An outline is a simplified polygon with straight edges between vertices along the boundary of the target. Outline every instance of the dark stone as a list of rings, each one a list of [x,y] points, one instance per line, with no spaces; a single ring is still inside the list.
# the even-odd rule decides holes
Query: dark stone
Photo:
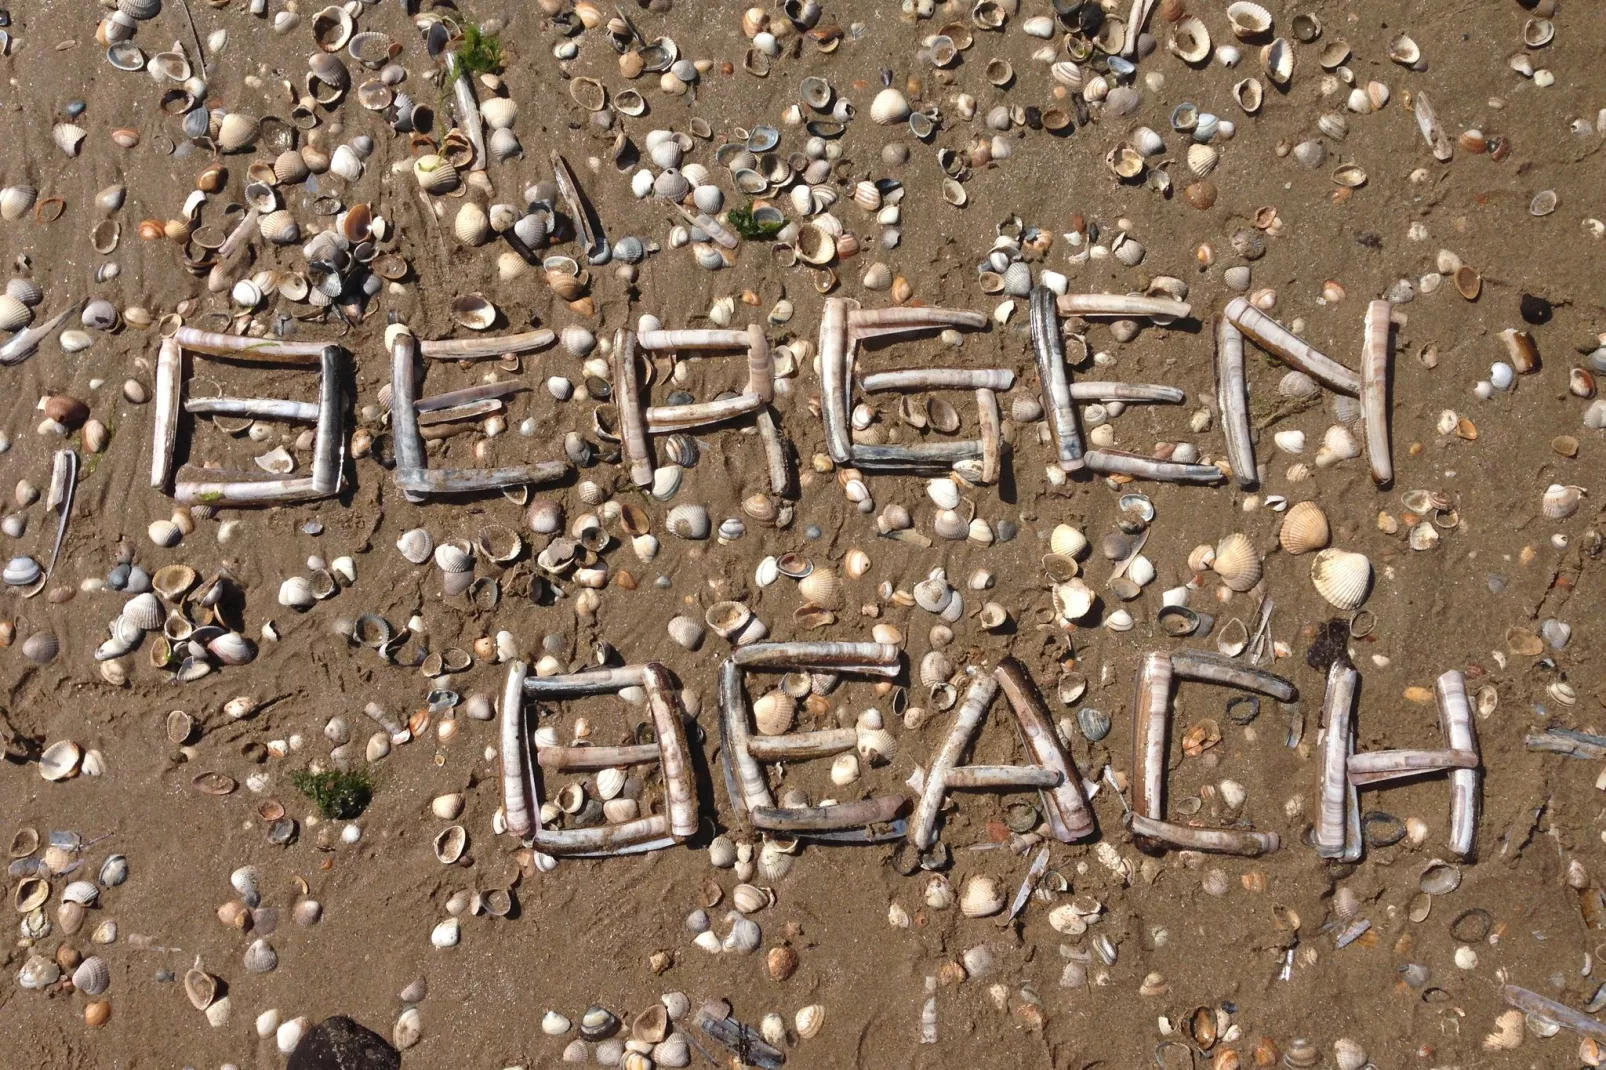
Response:
[[[1548,322],[1552,316],[1552,306],[1549,301],[1537,295],[1525,293],[1521,295],[1519,308],[1522,318],[1527,322],[1534,325],[1542,325]]]
[[[401,1054],[381,1036],[348,1017],[336,1016],[324,1020],[309,1030],[289,1057],[287,1070],[400,1070]]]

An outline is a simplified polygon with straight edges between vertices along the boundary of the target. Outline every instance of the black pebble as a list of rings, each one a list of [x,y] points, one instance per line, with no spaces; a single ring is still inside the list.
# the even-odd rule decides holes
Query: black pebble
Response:
[[[1520,300],[1520,314],[1527,323],[1535,325],[1541,325],[1549,322],[1552,316],[1552,306],[1550,302],[1536,295],[1524,293]]]

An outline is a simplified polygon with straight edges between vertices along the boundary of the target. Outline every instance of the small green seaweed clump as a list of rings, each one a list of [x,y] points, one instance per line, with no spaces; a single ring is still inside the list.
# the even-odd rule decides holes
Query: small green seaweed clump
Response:
[[[786,225],[781,221],[760,221],[755,219],[751,206],[743,208],[734,208],[728,214],[728,221],[745,240],[767,240],[773,238]]]
[[[465,74],[492,74],[501,72],[503,64],[503,53],[502,44],[498,36],[485,34],[476,26],[471,23],[465,28],[462,45],[452,55],[449,81],[453,81]]]
[[[347,820],[356,818],[366,809],[372,799],[372,783],[366,771],[342,772],[335,769],[319,773],[300,771],[292,774],[292,784],[316,805],[325,818]]]

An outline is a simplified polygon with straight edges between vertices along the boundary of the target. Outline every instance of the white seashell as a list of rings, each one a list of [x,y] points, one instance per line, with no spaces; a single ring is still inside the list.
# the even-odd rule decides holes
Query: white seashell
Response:
[[[408,530],[399,537],[396,546],[406,559],[415,564],[423,564],[431,558],[435,548],[432,537],[424,528]]]
[[[247,973],[259,974],[271,972],[277,967],[278,961],[276,952],[264,939],[258,938],[249,945],[244,954],[243,963]]]
[[[275,1043],[278,1050],[283,1054],[287,1055],[295,1051],[309,1027],[310,1023],[306,1017],[297,1017],[280,1025],[275,1032]]]
[[[305,611],[311,608],[317,600],[309,580],[304,577],[290,577],[282,582],[278,595],[278,601],[283,606],[301,611]]]
[[[1189,146],[1186,157],[1188,169],[1196,178],[1202,178],[1208,175],[1214,170],[1219,159],[1219,151],[1212,145],[1195,143]]]
[[[1273,439],[1276,446],[1281,452],[1297,455],[1304,451],[1306,444],[1306,437],[1303,431],[1295,429],[1289,429],[1274,433]]]
[[[1233,533],[1222,539],[1216,546],[1214,560],[1211,567],[1228,587],[1235,591],[1248,591],[1260,582],[1263,572],[1263,564],[1261,556],[1247,536],[1240,533]]]
[[[71,123],[59,123],[54,127],[52,132],[53,138],[58,146],[68,157],[78,157],[87,133],[82,127]]]
[[[177,544],[182,537],[182,532],[178,525],[168,520],[158,520],[149,525],[147,533],[152,542],[156,545],[162,547],[171,547]]]
[[[1551,484],[1542,495],[1542,510],[1545,516],[1551,519],[1564,519],[1575,514],[1579,508],[1580,498],[1585,494],[1581,487]]]
[[[1369,559],[1363,554],[1336,549],[1325,549],[1318,553],[1313,562],[1311,573],[1312,582],[1319,594],[1336,608],[1347,611],[1357,609],[1365,602],[1370,588],[1372,573]]]
[[[695,540],[702,540],[709,537],[711,526],[710,519],[705,506],[689,503],[678,506],[671,510],[666,520],[666,526],[670,533],[684,539]]]
[[[911,110],[907,99],[901,91],[895,88],[889,87],[880,91],[873,100],[870,110],[870,116],[873,122],[879,125],[891,125],[904,121],[910,114]]]
[[[957,509],[960,503],[960,492],[957,484],[952,478],[940,478],[929,481],[927,485],[927,494],[939,509],[952,510]]]
[[[813,1004],[800,1009],[795,1015],[794,1024],[797,1034],[804,1039],[811,1039],[817,1035],[823,1027],[825,1016],[825,1009],[823,1005]]]
[[[1083,533],[1069,525],[1061,524],[1056,526],[1051,534],[1050,545],[1052,552],[1070,558],[1078,558],[1089,545]]]
[[[1001,912],[1005,904],[1004,896],[996,880],[991,877],[983,875],[973,875],[966,882],[959,899],[960,910],[968,917],[977,918],[990,916]]]
[[[399,1016],[393,1028],[393,1044],[397,1050],[406,1050],[418,1044],[423,1034],[423,1025],[421,1015],[417,1007],[407,1007]]]
[[[1085,618],[1092,609],[1095,599],[1093,591],[1080,578],[1074,578],[1064,583],[1058,584],[1053,588],[1053,601],[1057,612],[1061,619],[1067,622],[1074,622]]]
[[[433,556],[436,566],[446,573],[463,573],[471,571],[473,567],[473,555],[462,546],[455,543],[442,543],[435,548]]]
[[[441,195],[452,191],[459,185],[460,179],[456,168],[443,157],[431,154],[420,157],[415,162],[413,166],[415,178],[424,192],[433,195]]]
[[[247,148],[256,141],[260,130],[259,121],[252,116],[236,112],[231,112],[225,116],[219,126],[217,141],[218,147],[225,153],[230,153]]]
[[[161,628],[166,615],[155,593],[147,591],[135,596],[126,603],[122,612],[122,618],[132,626],[144,632],[156,631]]]
[[[571,354],[577,357],[585,357],[595,348],[596,342],[595,336],[589,329],[576,325],[571,325],[564,328],[560,336],[563,345]]]
[[[797,704],[796,699],[779,689],[775,689],[761,696],[753,702],[754,721],[759,733],[766,735],[780,735],[790,730],[794,720]]]
[[[430,939],[431,944],[438,949],[444,949],[456,946],[460,939],[461,928],[459,920],[455,917],[450,917],[440,922],[432,929]]]
[[[75,988],[86,995],[97,996],[105,992],[109,986],[111,978],[110,968],[104,959],[97,955],[85,957],[72,974],[72,981]]]
[[[491,229],[486,212],[475,202],[469,201],[462,206],[457,215],[454,225],[454,232],[460,242],[472,246],[482,245],[487,239]]]
[[[492,97],[480,102],[479,106],[481,115],[488,127],[494,130],[510,128],[516,119],[518,110],[516,102],[509,97]]]
[[[37,197],[37,190],[32,186],[20,185],[0,188],[0,217],[8,221],[15,221],[23,217],[33,206]]]
[[[1236,0],[1227,6],[1227,17],[1235,34],[1241,38],[1251,38],[1270,31],[1273,21],[1272,16],[1266,8],[1248,0]]]

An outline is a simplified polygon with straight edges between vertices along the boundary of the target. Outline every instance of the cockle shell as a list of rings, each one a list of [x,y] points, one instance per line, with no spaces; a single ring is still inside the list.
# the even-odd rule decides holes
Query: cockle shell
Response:
[[[872,121],[878,125],[891,125],[904,121],[909,115],[911,110],[907,99],[901,91],[891,86],[880,91],[872,101],[870,115]]]
[[[1296,555],[1321,549],[1326,546],[1330,536],[1329,523],[1322,509],[1313,501],[1303,501],[1292,506],[1284,517],[1279,536],[1279,541],[1286,552]]]
[[[429,560],[435,549],[433,540],[428,530],[417,528],[403,533],[397,540],[397,548],[408,561],[415,564],[422,564]]]
[[[1247,536],[1241,533],[1233,533],[1220,540],[1216,548],[1212,568],[1227,586],[1235,591],[1248,591],[1261,581],[1263,566],[1261,556]]]
[[[991,916],[1002,911],[1005,903],[1004,896],[996,880],[991,877],[983,875],[974,875],[967,880],[958,901],[962,912],[968,917],[977,918]]]
[[[1545,516],[1551,519],[1564,519],[1575,514],[1579,508],[1580,500],[1584,493],[1581,487],[1551,484],[1542,495],[1542,510]]]
[[[455,167],[441,156],[432,154],[420,157],[415,161],[413,171],[421,189],[428,194],[437,195],[448,193],[459,185],[459,175]]]
[[[462,206],[457,215],[454,225],[454,231],[459,241],[467,245],[476,246],[483,244],[490,234],[490,223],[486,212],[478,203],[470,201]]]
[[[1267,32],[1271,29],[1273,21],[1271,13],[1262,5],[1246,0],[1236,0],[1227,6],[1227,17],[1235,34],[1241,38],[1248,39]]]
[[[248,147],[256,141],[260,130],[260,123],[256,118],[243,113],[232,112],[225,116],[219,126],[217,144],[224,153],[239,151]]]
[[[766,735],[780,735],[790,730],[794,720],[797,704],[796,699],[779,689],[775,689],[761,696],[753,702],[754,721],[759,733]]]
[[[1363,554],[1337,549],[1326,549],[1318,553],[1312,565],[1311,578],[1318,593],[1335,608],[1347,611],[1357,609],[1365,602],[1371,585],[1372,571],[1369,559]]]
[[[15,221],[23,217],[33,206],[38,194],[34,187],[25,185],[14,185],[0,189],[0,217],[7,221]]]

